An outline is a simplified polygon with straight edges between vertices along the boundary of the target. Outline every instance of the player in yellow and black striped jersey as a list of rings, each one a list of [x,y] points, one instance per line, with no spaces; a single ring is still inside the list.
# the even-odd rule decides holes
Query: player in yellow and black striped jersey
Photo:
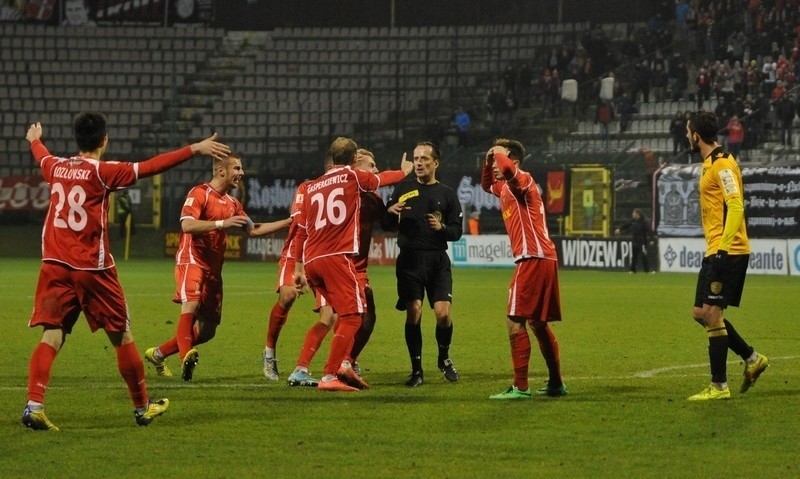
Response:
[[[706,252],[698,277],[693,314],[694,319],[705,327],[708,335],[711,385],[688,400],[729,399],[731,395],[727,383],[726,361],[728,347],[745,360],[744,377],[740,392],[745,393],[769,365],[767,357],[756,352],[737,332],[731,323],[723,317],[723,310],[728,306],[739,307],[749,261],[750,247],[745,220],[742,176],[736,159],[717,144],[718,122],[715,114],[701,110],[692,114],[687,122],[686,135],[693,150],[699,151],[703,159],[702,170],[699,182],[700,204],[703,230],[707,246]]]

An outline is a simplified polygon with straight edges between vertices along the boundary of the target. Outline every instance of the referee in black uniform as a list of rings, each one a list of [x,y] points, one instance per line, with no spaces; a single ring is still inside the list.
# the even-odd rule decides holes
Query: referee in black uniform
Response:
[[[397,184],[387,204],[387,211],[383,223],[384,230],[398,232],[398,244],[400,251],[396,264],[397,287],[398,295],[397,310],[406,310],[405,337],[411,361],[412,371],[406,386],[416,387],[423,384],[421,319],[422,313],[422,302],[427,291],[428,301],[434,312],[437,321],[436,338],[438,345],[438,368],[451,383],[458,380],[459,376],[449,355],[453,326],[450,313],[452,298],[452,282],[451,265],[447,252],[447,242],[458,240],[462,235],[462,209],[455,190],[436,181],[436,171],[440,162],[439,149],[431,142],[418,142],[414,150],[413,159],[415,177]]]

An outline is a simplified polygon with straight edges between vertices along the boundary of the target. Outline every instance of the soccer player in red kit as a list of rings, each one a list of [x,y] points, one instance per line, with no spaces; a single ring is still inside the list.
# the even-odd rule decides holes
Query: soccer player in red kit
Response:
[[[337,374],[344,381],[352,386],[361,388],[367,385],[360,376],[356,361],[368,341],[373,331],[376,318],[374,297],[367,275],[367,270],[373,227],[383,214],[384,206],[380,196],[374,191],[361,191],[360,225],[359,253],[354,258],[354,265],[359,282],[364,291],[366,300],[366,309],[362,317],[362,323],[355,335],[353,346],[343,362]],[[288,385],[293,386],[317,386],[318,380],[310,376],[308,367],[324,338],[334,324],[336,317],[331,307],[323,297],[317,296],[317,309],[320,314],[319,320],[315,322],[307,332],[295,370],[288,378]],[[376,174],[379,173],[373,153],[368,150],[359,148],[353,166],[358,169]],[[332,160],[326,159],[326,170],[334,167]]]
[[[548,233],[543,202],[538,187],[530,173],[521,170],[519,166],[525,156],[524,146],[518,141],[498,138],[486,155],[481,178],[481,184],[484,190],[500,198],[501,211],[510,241],[516,264],[515,271],[510,284],[507,311],[507,327],[510,341],[515,383],[505,391],[491,396],[490,399],[522,399],[532,397],[528,382],[528,371],[531,346],[526,324],[530,324],[539,344],[539,348],[548,368],[549,376],[547,385],[537,390],[537,394],[555,397],[567,395],[567,390],[561,378],[558,343],[548,323],[561,320],[561,313],[557,269],[558,265],[556,249]]]
[[[359,281],[352,258],[359,251],[361,198],[359,193],[374,191],[380,186],[398,183],[412,170],[412,164],[404,159],[401,170],[386,171],[378,175],[350,167],[356,156],[358,147],[352,139],[341,137],[332,142],[329,153],[335,165],[349,165],[332,168],[317,179],[309,181],[298,221],[298,238],[295,244],[295,256],[303,260],[305,278],[316,294],[325,298],[338,316],[339,323],[336,328],[328,357],[318,389],[332,391],[358,391],[358,388],[349,386],[337,378],[338,369],[350,350],[356,332],[361,324],[366,305],[364,290]]]
[[[297,261],[293,254],[293,244],[296,237],[297,223],[293,222],[288,231],[278,264],[278,283],[276,289],[279,297],[270,311],[264,351],[262,355],[263,371],[266,379],[274,381],[279,380],[276,352],[277,342],[281,331],[286,322],[291,307],[302,292],[296,283],[295,269]],[[300,212],[307,182],[303,182],[297,187],[289,216],[294,219]]]
[[[102,327],[114,347],[119,371],[125,381],[135,409],[134,414],[136,423],[144,427],[168,409],[168,399],[150,400],[146,388],[143,363],[137,350],[131,331],[127,305],[110,250],[107,211],[111,192],[130,186],[140,178],[149,177],[167,170],[198,154],[221,157],[229,153],[228,147],[216,141],[216,135],[202,141],[139,163],[101,161],[109,143],[106,117],[100,113],[82,112],[75,117],[73,127],[79,153],[67,159],[51,155],[41,141],[42,127],[40,123],[31,124],[26,135],[35,159],[50,187],[50,202],[42,233],[42,261],[29,327],[42,326],[44,330],[40,341],[30,358],[27,399],[21,422],[30,429],[55,431],[60,430],[45,416],[43,404],[54,361],[82,311],[92,332]]]
[[[192,188],[188,193],[181,212],[181,232],[176,258],[175,275],[176,289],[173,301],[181,305],[176,336],[156,348],[146,350],[145,357],[155,368],[159,375],[172,376],[164,358],[179,352],[182,379],[190,382],[200,354],[195,347],[212,339],[221,320],[223,289],[222,270],[227,242],[227,229],[233,227],[241,228],[250,236],[265,235],[289,226],[291,218],[269,223],[254,224],[246,214],[240,201],[228,193],[237,187],[244,175],[240,158],[234,154],[215,161],[212,180]]]

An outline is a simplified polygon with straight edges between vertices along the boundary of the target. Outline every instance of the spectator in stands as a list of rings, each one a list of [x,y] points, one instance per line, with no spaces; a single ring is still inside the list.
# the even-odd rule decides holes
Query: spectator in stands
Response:
[[[507,91],[505,100],[506,116],[506,125],[513,126],[516,116],[517,111],[519,106],[515,95],[513,91]],[[551,116],[554,116],[554,113],[551,113]],[[554,106],[555,109],[555,104],[551,102]]]
[[[515,92],[516,84],[516,79],[517,75],[515,67],[513,64],[509,64],[506,68],[502,78],[506,93],[511,92]]]
[[[552,93],[554,80],[551,69],[547,68],[539,81],[539,89],[544,112],[547,117],[554,116],[555,106],[553,103],[553,97]]]
[[[491,119],[491,132],[493,135],[499,133],[502,129],[502,125],[505,113],[506,113],[505,102],[505,96],[500,92],[498,87],[495,85],[487,96],[487,106]]]
[[[130,233],[131,235],[135,234],[135,229],[134,218],[132,214],[132,202],[128,190],[124,188],[116,197],[117,219],[119,223],[119,237],[124,238],[126,237],[128,225],[127,224],[128,219],[130,218]]]
[[[772,101],[777,101],[781,98],[786,94],[787,90],[783,81],[778,80],[775,87],[773,89],[770,96]]]
[[[655,101],[660,102],[666,98],[666,88],[668,84],[668,76],[661,63],[653,63],[654,68],[652,72],[652,92]]]
[[[552,73],[553,78],[551,83],[549,92],[551,99],[551,103],[553,106],[553,116],[560,116],[562,104],[561,103],[561,85],[562,81],[560,75],[559,70],[555,69]],[[517,107],[519,106],[519,102],[517,100]]]
[[[712,79],[708,70],[705,66],[700,68],[695,81],[697,88],[697,110],[702,110],[704,101],[710,100],[711,88]]]
[[[625,41],[623,41],[619,48],[621,53],[626,57],[626,61],[634,61],[641,56],[641,52],[639,50],[639,44],[636,40],[636,35],[632,32]]]
[[[776,87],[777,73],[777,67],[776,62],[772,61],[772,56],[766,56],[761,70],[762,78],[762,88],[766,95],[771,95],[772,91]]]
[[[532,82],[533,78],[532,79],[533,71],[531,65],[527,62],[522,62],[518,71],[517,92],[517,96],[522,108],[530,108],[530,95]]]
[[[745,133],[745,128],[739,118],[735,113],[728,122],[726,127],[727,135],[727,142],[728,152],[738,159],[744,139]]]
[[[610,129],[609,126],[614,119],[614,111],[610,102],[607,102],[602,100],[598,100],[595,118],[595,124],[599,125],[601,137],[604,141],[604,146],[607,150],[608,146]]]
[[[632,94],[631,96],[634,101],[638,101],[638,94],[641,93],[643,102],[648,104],[652,78],[653,74],[648,64],[647,60],[643,60],[636,64],[634,71],[634,84]]]
[[[676,52],[673,55],[668,72],[669,86],[672,100],[677,101],[681,100],[688,86],[688,70],[684,60],[680,53]]]
[[[619,114],[619,132],[621,133],[626,131],[630,120],[633,114],[639,112],[635,104],[635,100],[629,96],[627,92],[623,92],[622,97],[619,98],[617,110]]]
[[[733,62],[742,58],[747,41],[747,36],[739,29],[737,29],[728,37],[727,42],[728,47],[727,50],[729,56],[729,60]]]
[[[765,124],[767,115],[770,110],[770,102],[763,90],[760,90],[755,101],[755,108],[751,116],[752,122],[752,127],[750,129],[755,137],[756,144],[763,142],[765,139]]]
[[[471,119],[469,114],[461,105],[455,110],[453,119],[457,128],[459,140],[459,147],[463,147],[469,145],[469,133],[471,125]]]
[[[794,102],[790,99],[788,95],[784,94],[780,98],[774,105],[776,116],[780,124],[780,132],[781,144],[788,147],[792,147],[792,124],[796,114],[796,108]]]
[[[470,235],[480,235],[480,210],[473,210],[470,214],[468,221],[468,231]]]
[[[726,143],[725,129],[730,119],[734,114],[733,105],[728,103],[724,100],[720,101],[714,111],[719,123],[718,124],[717,142],[721,145],[727,146]]]
[[[673,143],[673,155],[674,155],[685,150],[688,146],[686,139],[685,130],[686,120],[683,112],[677,111],[674,117],[671,121],[669,128]]]
[[[753,59],[750,62],[746,70],[745,75],[745,80],[747,88],[747,92],[751,95],[757,95],[759,90],[760,90],[761,74],[759,69],[757,60]]]
[[[682,42],[686,40],[688,35],[688,30],[687,21],[690,8],[689,2],[685,0],[676,0],[675,13],[675,34],[676,40]]]
[[[64,4],[65,19],[60,23],[65,26],[96,26],[96,23],[89,18],[90,9],[86,0],[66,0]]]

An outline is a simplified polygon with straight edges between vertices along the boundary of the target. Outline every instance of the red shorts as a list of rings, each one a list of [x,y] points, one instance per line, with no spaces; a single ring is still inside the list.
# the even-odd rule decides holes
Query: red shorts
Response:
[[[305,265],[306,276],[309,284],[314,290],[317,298],[322,296],[338,315],[362,314],[367,306],[363,288],[354,267],[351,257],[341,254],[317,258],[312,262]]]
[[[216,274],[202,268],[195,264],[180,264],[175,266],[175,276],[176,288],[173,302],[181,304],[187,302],[200,302],[196,313],[198,317],[211,322],[220,323],[223,294],[223,284],[221,275]]]
[[[278,275],[278,281],[276,287],[276,292],[278,292],[282,286],[288,286],[295,287],[295,274],[296,260],[292,258],[287,258],[281,255],[278,265],[279,270]]]
[[[100,270],[76,270],[59,263],[43,262],[40,271],[34,302],[34,309],[29,323],[29,327],[42,326],[49,326],[62,329],[70,334],[82,310],[92,332],[101,328],[109,332],[122,332],[131,330],[127,305],[115,268]]]
[[[517,263],[509,288],[507,316],[512,317],[524,318],[531,322],[536,321],[561,321],[561,314],[557,268],[557,261],[537,258],[528,258]]]
[[[366,291],[371,289],[367,275],[366,271],[357,271],[356,274],[359,285],[362,291]],[[329,304],[323,295],[315,292],[315,298],[316,302],[315,307],[313,310],[315,312],[319,312],[322,306],[328,306]]]

